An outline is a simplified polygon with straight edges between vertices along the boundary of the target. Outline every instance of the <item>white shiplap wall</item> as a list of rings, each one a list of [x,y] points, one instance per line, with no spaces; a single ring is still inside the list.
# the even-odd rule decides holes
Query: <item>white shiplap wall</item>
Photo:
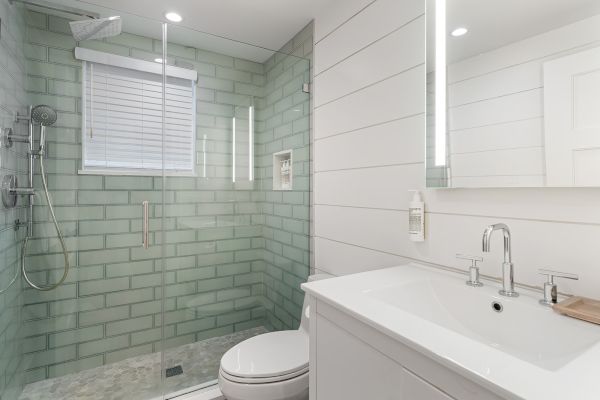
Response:
[[[539,286],[543,278],[537,275],[537,267],[549,267],[581,274],[580,282],[560,282],[561,290],[600,298],[600,189],[484,189],[424,190],[425,75],[424,71],[425,51],[424,1],[420,0],[339,0],[323,10],[316,18],[315,35],[315,155],[314,162],[315,266],[317,270],[340,275],[389,266],[416,260],[449,267],[466,268],[465,264],[454,259],[457,252],[480,254],[481,238],[485,226],[500,221],[507,223],[513,231],[513,254],[518,282]],[[427,211],[427,242],[414,243],[407,240],[407,206],[410,199],[407,189],[423,188]],[[499,276],[502,257],[502,242],[500,236],[494,238],[492,253],[486,254],[482,269],[485,275]]]

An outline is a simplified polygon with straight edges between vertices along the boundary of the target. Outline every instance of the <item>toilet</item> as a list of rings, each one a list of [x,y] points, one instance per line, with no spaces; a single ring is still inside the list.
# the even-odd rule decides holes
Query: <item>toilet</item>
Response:
[[[309,396],[309,317],[308,302],[305,296],[301,321],[299,329],[266,333],[248,339],[238,344],[225,353],[221,360],[218,380],[221,391],[227,400],[308,400]],[[308,280],[312,281],[330,278],[330,275],[322,274],[309,276]]]

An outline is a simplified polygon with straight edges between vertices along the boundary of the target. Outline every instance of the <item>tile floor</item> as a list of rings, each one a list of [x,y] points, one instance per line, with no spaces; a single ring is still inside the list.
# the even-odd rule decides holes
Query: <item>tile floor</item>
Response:
[[[126,359],[122,361],[72,374],[33,383],[26,386],[18,400],[144,400],[160,398],[161,392],[160,383],[161,359],[160,352]],[[263,326],[177,347],[165,352],[165,368],[181,365],[183,374],[170,377],[165,379],[165,393],[175,393],[216,379],[221,356],[232,346],[250,337],[267,332]]]

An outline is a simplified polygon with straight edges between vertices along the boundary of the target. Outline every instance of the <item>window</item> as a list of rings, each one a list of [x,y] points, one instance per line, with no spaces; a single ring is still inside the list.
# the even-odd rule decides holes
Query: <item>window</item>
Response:
[[[176,175],[193,175],[195,171],[195,128],[196,108],[195,88],[196,72],[168,65],[167,72],[165,120],[165,134],[163,139],[162,130],[162,64],[77,48],[76,55],[83,60],[83,74],[82,173],[149,175],[161,175],[163,167],[166,173]]]

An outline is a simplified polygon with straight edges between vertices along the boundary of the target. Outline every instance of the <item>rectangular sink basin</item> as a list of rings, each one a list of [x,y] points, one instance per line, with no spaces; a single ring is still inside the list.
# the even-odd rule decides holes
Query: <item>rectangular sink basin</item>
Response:
[[[600,341],[600,329],[591,329],[592,325],[561,316],[545,308],[526,296],[510,299],[497,294],[496,288],[487,287],[473,288],[458,280],[422,277],[405,283],[373,290],[365,290],[366,295],[465,336],[545,369],[554,370],[559,369]]]
[[[502,398],[536,400],[557,399],[600,400],[600,326],[563,316],[538,303],[542,292],[519,288],[520,297],[510,298],[499,295],[500,283],[483,279],[484,287],[471,287],[465,284],[467,276],[415,263],[303,284],[305,291],[316,299],[377,330],[402,345],[407,346],[446,367],[493,391]]]

